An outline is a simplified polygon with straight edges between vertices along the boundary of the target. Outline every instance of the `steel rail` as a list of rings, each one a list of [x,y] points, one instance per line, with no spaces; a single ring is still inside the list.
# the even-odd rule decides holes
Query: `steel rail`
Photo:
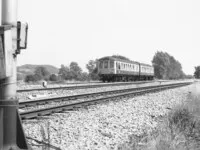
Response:
[[[121,86],[126,85],[137,84],[141,84],[155,82],[157,81],[140,81],[138,82],[128,82],[112,83],[102,83],[98,84],[86,85],[70,86],[58,87],[45,88],[41,88],[25,89],[21,89],[16,91],[19,93],[26,92],[37,91],[52,90],[58,90],[63,89],[72,90],[77,89],[92,88],[100,87],[115,86]]]
[[[139,95],[151,92],[159,91],[171,88],[174,88],[184,86],[191,84],[191,82],[189,83],[183,83],[167,85],[163,86],[153,87],[150,89],[143,89],[136,91],[131,91],[123,93],[105,97],[101,98],[99,98],[91,100],[87,100],[85,101],[68,104],[61,105],[52,107],[45,108],[28,111],[22,112],[20,114],[22,119],[28,119],[35,118],[39,116],[49,115],[53,113],[60,112],[68,110],[73,110],[74,108],[91,105],[92,104],[103,102],[109,100],[115,100],[124,97],[129,97],[135,95]]]
[[[20,102],[19,108],[29,107],[32,106],[41,105],[53,102],[58,102],[70,100],[73,100],[88,97],[86,98],[98,96],[111,94],[120,93],[126,92],[139,90],[144,89],[149,89],[155,87],[159,87],[168,86],[169,84],[167,84],[165,85],[157,85],[144,87],[134,88],[129,88],[117,90],[113,90],[101,92],[88,93],[84,94],[75,95],[67,96],[57,97],[42,99],[38,100],[34,100],[28,101]],[[170,85],[176,85],[176,83],[174,84],[170,84]]]

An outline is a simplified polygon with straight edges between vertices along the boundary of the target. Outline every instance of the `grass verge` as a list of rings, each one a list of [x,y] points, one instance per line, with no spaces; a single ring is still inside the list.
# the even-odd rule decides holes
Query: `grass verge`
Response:
[[[148,134],[144,134],[140,136],[131,135],[128,142],[118,146],[117,150],[200,150],[200,95],[196,94],[193,94],[189,93],[188,96],[188,101],[181,105],[173,109],[167,116],[163,117],[162,122],[155,131],[152,132]]]

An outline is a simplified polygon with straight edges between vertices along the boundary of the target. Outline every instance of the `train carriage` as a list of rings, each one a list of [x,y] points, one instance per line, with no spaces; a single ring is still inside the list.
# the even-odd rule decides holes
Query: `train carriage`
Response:
[[[98,64],[97,62],[98,69],[98,73],[100,77],[100,80],[105,81],[111,82],[118,81],[128,81],[145,80],[149,80],[153,79],[153,77],[154,73],[152,72],[153,68],[152,66],[145,64],[141,64],[138,62],[126,60],[121,59],[110,56],[106,57],[105,57],[98,59]]]
[[[154,76],[154,69],[151,65],[140,63],[140,80],[152,80]]]

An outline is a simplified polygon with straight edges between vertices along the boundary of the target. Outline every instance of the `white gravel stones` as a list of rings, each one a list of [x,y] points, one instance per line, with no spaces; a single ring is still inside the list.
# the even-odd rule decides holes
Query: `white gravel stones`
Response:
[[[48,119],[34,121],[27,121],[23,123],[24,128],[27,136],[35,138],[39,140],[45,139],[49,136],[49,140],[52,145],[59,147],[64,150],[110,150],[117,149],[118,145],[123,143],[128,140],[128,136],[133,134],[136,135],[140,135],[145,132],[149,132],[156,128],[157,124],[157,118],[165,114],[174,106],[186,100],[189,89],[192,85],[190,86],[174,89],[163,91],[158,93],[148,94],[143,96],[139,96],[132,98],[115,101],[106,102],[106,103],[89,106],[87,109],[82,108],[75,111],[68,111],[64,113],[51,115]]]

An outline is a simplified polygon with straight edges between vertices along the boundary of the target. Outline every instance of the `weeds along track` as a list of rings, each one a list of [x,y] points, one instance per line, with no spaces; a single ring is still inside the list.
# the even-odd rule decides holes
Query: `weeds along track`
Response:
[[[19,105],[20,109],[24,109],[27,111],[21,111],[20,114],[22,119],[28,119],[35,118],[39,116],[50,115],[50,114],[64,111],[68,110],[72,110],[77,108],[86,107],[89,105],[105,102],[111,100],[117,100],[125,97],[129,97],[137,95],[140,95],[152,92],[155,92],[168,89],[184,86],[189,85],[193,82],[188,82],[182,83],[184,82],[180,83],[170,84],[156,86],[152,86],[137,88],[118,90],[110,91],[94,93],[85,94],[70,96],[53,98],[43,99],[44,100],[28,101],[19,103]],[[37,109],[34,107],[38,107]],[[28,109],[26,108],[29,107]]]
[[[37,88],[27,89],[23,89],[17,90],[18,93],[27,92],[37,91],[52,90],[62,90],[60,89],[71,90],[79,89],[94,88],[102,87],[115,86],[121,86],[135,84],[137,84],[152,83],[157,81],[140,81],[136,82],[126,82],[110,83],[103,83],[84,85],[86,84],[82,85],[78,84],[80,85],[65,86],[59,87],[41,88]]]

